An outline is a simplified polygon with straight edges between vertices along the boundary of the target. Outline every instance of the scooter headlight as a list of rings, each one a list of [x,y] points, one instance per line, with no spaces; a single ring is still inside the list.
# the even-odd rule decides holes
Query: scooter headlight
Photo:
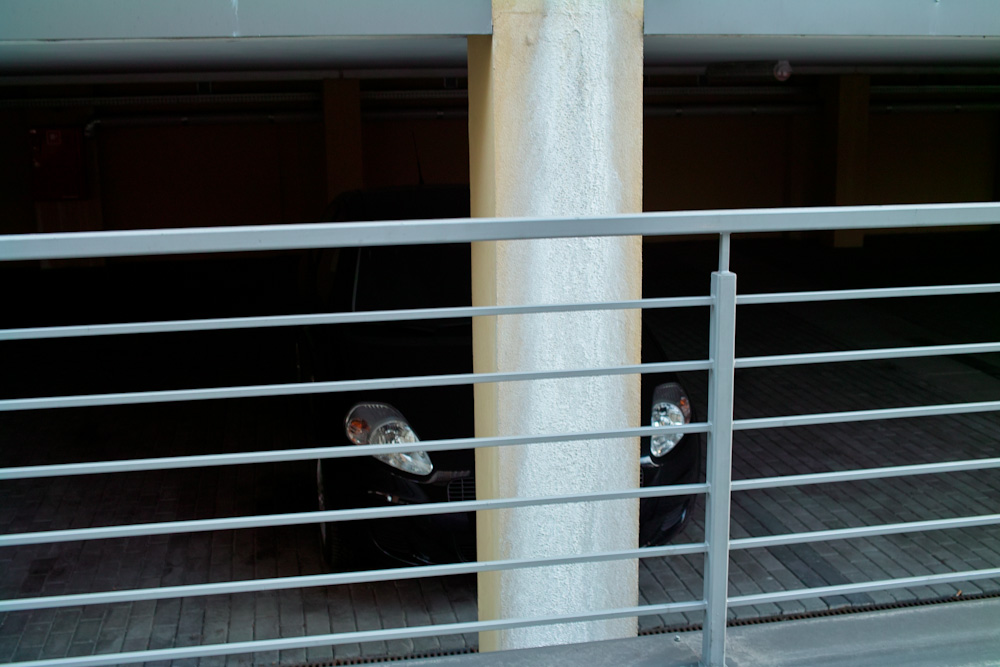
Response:
[[[691,421],[691,411],[689,399],[679,384],[673,382],[660,385],[654,390],[651,413],[651,426],[661,426],[682,425]],[[651,455],[655,457],[662,457],[671,451],[684,437],[683,432],[670,434],[657,435],[651,436],[650,451]]]
[[[356,445],[381,444],[397,444],[419,442],[418,438],[403,415],[391,405],[383,403],[362,403],[354,406],[349,412],[345,420],[345,428],[348,439]],[[429,475],[433,470],[433,465],[428,454],[424,450],[407,452],[372,455],[377,459],[399,470],[418,475]]]

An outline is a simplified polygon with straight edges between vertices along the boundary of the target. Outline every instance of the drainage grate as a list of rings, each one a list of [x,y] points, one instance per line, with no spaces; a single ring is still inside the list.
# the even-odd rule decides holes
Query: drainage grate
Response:
[[[756,618],[729,619],[726,627],[736,627],[833,616],[908,608],[965,601],[1000,598],[1000,591],[987,592],[968,595],[963,595],[960,591],[953,596],[901,602],[849,606],[837,608],[796,614],[781,614]],[[688,625],[663,627],[641,630],[639,636],[701,631],[703,626],[700,622]]]
[[[898,609],[966,601],[1000,598],[1000,591],[995,591],[968,595],[957,594],[953,596],[913,601],[853,606],[797,614],[777,615],[744,619],[730,619],[727,623],[727,627],[734,627],[850,614]],[[444,651],[432,651],[390,656],[373,656],[346,658],[298,664],[292,667],[339,667],[351,665],[377,664],[479,653],[476,646],[467,648]],[[638,634],[642,636],[702,631],[702,623],[680,626],[672,626],[642,630]]]
[[[299,664],[291,667],[338,667],[350,665],[380,664],[390,662],[398,662],[406,660],[414,660],[472,654],[478,653],[478,647],[467,647],[465,648],[442,651],[432,651],[390,656],[363,656],[348,658],[342,658],[324,661],[319,661]]]

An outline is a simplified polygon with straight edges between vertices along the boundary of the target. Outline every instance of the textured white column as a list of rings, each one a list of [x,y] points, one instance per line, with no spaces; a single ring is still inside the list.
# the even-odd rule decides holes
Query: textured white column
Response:
[[[642,87],[642,0],[494,0],[493,42],[470,41],[470,128],[474,213],[507,216],[590,215],[641,211]],[[481,243],[473,250],[475,303],[535,304],[636,299],[641,291],[641,241],[637,237]],[[476,369],[505,371],[614,366],[640,362],[640,313],[615,311],[482,318],[475,326]],[[508,435],[608,429],[639,425],[639,377],[606,377],[504,384],[477,388],[477,434]],[[628,439],[507,448],[477,453],[477,483],[481,497],[531,496],[629,488],[638,486],[638,440]],[[638,501],[630,500],[479,513],[479,558],[516,558],[633,548],[637,545]],[[490,573],[480,577],[480,618],[511,618],[636,605],[637,601],[637,564],[635,560]],[[586,641],[635,635],[635,618],[483,633],[480,646],[486,650]]]

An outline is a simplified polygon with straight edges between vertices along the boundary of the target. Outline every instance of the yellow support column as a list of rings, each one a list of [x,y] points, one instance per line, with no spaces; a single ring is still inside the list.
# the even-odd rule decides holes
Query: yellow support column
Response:
[[[473,216],[598,215],[640,211],[642,186],[642,0],[493,0],[493,36],[469,37],[470,172]],[[482,243],[472,246],[474,305],[611,301],[641,297],[641,238],[622,237]],[[640,312],[613,311],[477,318],[473,325],[476,372],[615,366],[640,362]],[[639,425],[640,381],[633,375],[476,386],[476,431],[479,436],[577,432]],[[476,478],[479,498],[550,495],[638,487],[638,439],[619,439],[487,449],[476,453]],[[534,557],[634,548],[638,541],[638,500],[480,512],[477,523],[479,560]],[[479,580],[479,619],[548,615],[636,605],[638,597],[636,560],[483,573]],[[480,649],[492,650],[633,636],[637,622],[632,618],[482,633]]]

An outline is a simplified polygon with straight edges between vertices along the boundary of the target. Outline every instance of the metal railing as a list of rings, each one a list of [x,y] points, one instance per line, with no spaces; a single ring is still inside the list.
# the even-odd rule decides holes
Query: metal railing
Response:
[[[556,557],[503,560],[23,598],[0,601],[0,612],[359,583],[610,560],[701,554],[706,558],[703,599],[552,616],[444,624],[139,651],[16,663],[25,667],[102,665],[210,656],[505,629],[536,625],[704,610],[703,662],[711,666],[724,664],[727,609],[739,606],[912,586],[1000,577],[998,568],[737,596],[727,596],[729,553],[733,550],[934,530],[1000,524],[1000,514],[734,539],[730,539],[731,492],[974,470],[1000,467],[1000,457],[731,481],[734,431],[1000,410],[1000,400],[970,403],[744,419],[733,418],[735,369],[1000,351],[1000,342],[736,358],[735,349],[736,310],[738,305],[992,293],[1000,292],[1000,283],[968,285],[737,295],[735,274],[729,271],[730,237],[732,233],[998,224],[1000,204],[941,205],[662,213],[588,218],[441,220],[0,236],[0,261],[206,253],[594,236],[712,234],[719,237],[719,265],[708,297],[661,298],[608,303],[446,308],[1,329],[0,341],[426,319],[584,310],[707,306],[711,308],[709,359],[560,371],[445,375],[0,400],[0,411],[24,410],[338,392],[617,374],[702,370],[710,372],[708,421],[680,426],[631,428],[600,432],[422,441],[417,444],[345,446],[0,468],[0,480],[5,480],[355,457],[417,450],[434,451],[681,433],[708,433],[708,465],[705,483],[553,496],[435,503],[398,507],[350,509],[30,532],[0,536],[0,547],[112,538],[438,514],[587,501],[707,494],[705,542]]]

